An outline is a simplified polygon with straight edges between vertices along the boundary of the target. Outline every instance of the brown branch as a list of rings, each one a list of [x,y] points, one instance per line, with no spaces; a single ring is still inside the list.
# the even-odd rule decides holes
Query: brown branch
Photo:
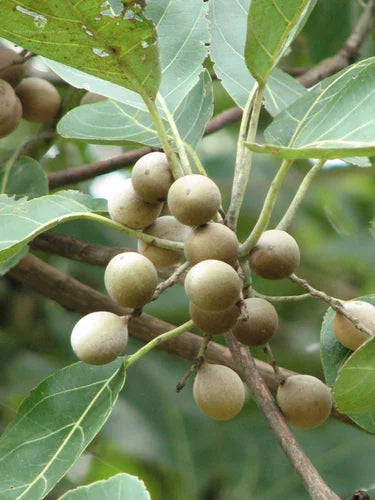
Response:
[[[362,14],[351,34],[342,47],[333,57],[327,58],[314,67],[302,74],[298,79],[305,87],[310,87],[325,78],[336,73],[357,60],[359,56],[360,49],[371,29],[374,21],[374,0],[370,0],[365,6]]]
[[[18,265],[11,269],[7,275],[35,291],[55,301],[67,309],[85,314],[95,311],[102,310],[110,311],[120,315],[128,315],[130,310],[123,308],[109,298],[77,280],[66,275],[33,255],[29,254],[20,261]],[[130,335],[144,342],[148,342],[162,333],[175,328],[172,325],[149,315],[143,314],[138,318],[133,318],[131,322]],[[162,344],[157,347],[191,362],[195,359],[202,343],[202,337],[191,333],[182,333],[178,338]],[[242,376],[241,370],[237,368],[228,349],[214,342],[210,342],[207,349],[205,356],[208,361],[228,366],[238,372]],[[277,390],[277,383],[272,368],[266,363],[256,359],[256,364],[263,379],[272,393]],[[337,419],[355,426],[357,425],[347,417],[334,410],[332,416]],[[289,376],[295,373],[280,367],[284,376]]]
[[[339,498],[326,484],[307,456],[301,448],[285,421],[285,420],[258,371],[255,361],[247,348],[237,341],[231,333],[227,333],[226,339],[234,360],[238,366],[241,366],[243,378],[249,387],[253,397],[284,452],[313,500],[339,500]]]

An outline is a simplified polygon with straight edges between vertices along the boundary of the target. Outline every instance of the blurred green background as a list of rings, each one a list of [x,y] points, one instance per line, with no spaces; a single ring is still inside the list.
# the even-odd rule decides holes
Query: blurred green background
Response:
[[[132,368],[115,409],[104,429],[48,498],[57,498],[69,488],[124,471],[138,476],[144,480],[154,500],[200,500],[281,499],[300,500],[309,498],[249,396],[241,415],[229,422],[216,422],[203,415],[196,407],[192,398],[191,379],[181,394],[176,394],[175,386],[189,364],[162,352],[153,352]],[[345,299],[375,293],[375,243],[369,229],[375,210],[375,168],[358,168],[331,161],[314,182],[291,229],[301,248],[302,261],[298,274],[329,294]],[[69,344],[70,332],[79,315],[66,311],[56,304],[32,293],[6,277],[0,281],[0,431],[12,420],[21,400],[46,376],[75,360]],[[343,498],[349,498],[354,489],[374,489],[375,437],[332,419],[318,429],[295,432],[305,450],[329,485]],[[275,304],[280,317],[280,329],[272,344],[279,364],[292,370],[323,377],[319,356],[319,332],[326,305],[311,298],[301,303]],[[353,0],[321,0],[283,64],[307,67],[336,52],[349,34],[359,15],[360,5]],[[238,126],[234,125],[203,140],[199,150],[200,157],[210,175],[219,185],[227,208],[230,194]],[[266,156],[256,156],[239,225],[240,240],[251,231],[279,162]],[[119,153],[119,148],[85,145],[59,140],[52,153],[42,161],[48,171],[75,166]],[[160,299],[145,308],[147,312],[176,325],[188,320],[188,303],[181,286],[164,292]],[[83,221],[63,225],[58,232],[105,245],[135,247],[135,242],[98,225]],[[64,272],[104,292],[103,269],[40,253],[41,257]],[[279,221],[311,162],[299,161],[291,170],[285,180],[271,226]],[[255,277],[254,286],[261,294],[280,295],[302,293],[288,280],[269,282]],[[82,190],[103,196],[118,178],[111,175],[77,186]],[[234,105],[219,83],[215,81],[216,113]],[[374,56],[374,44],[371,36],[362,51],[362,57]],[[14,140],[31,131],[31,126],[25,124],[14,134]],[[127,352],[134,352],[140,345],[132,339]],[[269,123],[269,117],[264,113],[262,127]],[[130,169],[114,175],[129,175]],[[255,355],[262,358],[262,352],[255,349]],[[224,342],[220,336],[214,340]]]

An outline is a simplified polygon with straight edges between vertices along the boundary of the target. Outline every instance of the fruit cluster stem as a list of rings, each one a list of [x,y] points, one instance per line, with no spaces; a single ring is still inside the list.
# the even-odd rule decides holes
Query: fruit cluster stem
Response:
[[[263,349],[267,357],[268,362],[271,366],[274,371],[276,380],[277,380],[278,384],[278,385],[282,385],[285,381],[285,377],[282,373],[278,365],[271,349],[270,344],[266,343]]]
[[[166,289],[176,284],[179,280],[182,275],[187,271],[190,266],[190,262],[185,262],[185,263],[178,267],[169,278],[162,282],[158,285],[153,296],[151,300],[153,301],[157,299]]]
[[[181,378],[179,382],[177,383],[176,388],[176,392],[180,392],[184,387],[186,383],[189,378],[194,372],[194,371],[200,367],[204,360],[204,356],[207,349],[208,345],[212,338],[210,335],[204,334],[202,341],[200,345],[199,350],[190,367]]]

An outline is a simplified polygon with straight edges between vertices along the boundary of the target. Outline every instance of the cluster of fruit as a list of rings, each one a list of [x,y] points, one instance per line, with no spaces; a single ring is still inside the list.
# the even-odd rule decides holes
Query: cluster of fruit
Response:
[[[6,136],[15,130],[20,122],[21,118],[34,122],[52,122],[56,117],[60,109],[61,103],[59,94],[55,87],[49,82],[43,79],[34,77],[29,77],[25,78],[25,71],[24,60],[21,55],[10,49],[2,47],[0,53],[0,137]]]
[[[220,221],[212,221],[218,215],[221,204],[221,194],[215,183],[205,176],[191,174],[174,180],[165,153],[153,152],[143,157],[134,165],[131,178],[126,180],[109,200],[109,212],[112,219],[132,229],[142,229],[145,234],[184,244],[175,249],[164,248],[139,240],[137,252],[125,252],[114,257],[105,270],[105,286],[110,296],[122,306],[138,310],[151,300],[157,287],[157,269],[178,263],[184,255],[191,267],[185,278],[185,290],[190,302],[190,315],[195,324],[207,335],[219,334],[231,329],[238,340],[248,346],[265,345],[278,329],[278,317],[275,308],[266,300],[255,297],[242,299],[243,282],[237,271],[239,246],[236,235]],[[73,329],[71,340],[74,351],[82,361],[94,364],[103,364],[112,361],[123,352],[128,339],[127,317],[121,318],[109,312],[94,312],[81,319]],[[244,385],[236,372],[225,366],[211,364],[205,361],[199,367],[194,383],[193,393],[197,405],[209,416],[219,420],[231,418],[241,410],[245,400]],[[312,427],[318,425],[328,417],[332,403],[328,388],[316,378],[306,375],[288,377],[280,384],[277,395],[279,405],[289,422],[300,427]],[[290,275],[299,264],[300,255],[297,243],[288,233],[280,230],[270,230],[264,232],[248,258],[253,271],[266,279],[281,279]],[[246,318],[241,316],[241,305],[247,311]]]

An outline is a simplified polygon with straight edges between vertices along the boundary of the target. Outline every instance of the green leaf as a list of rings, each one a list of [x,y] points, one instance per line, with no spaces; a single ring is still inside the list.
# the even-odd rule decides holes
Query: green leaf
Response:
[[[215,72],[223,86],[239,107],[244,108],[249,96],[253,92],[256,82],[249,72],[245,62],[244,53],[246,37],[247,12],[249,7],[249,0],[239,0],[235,2],[229,2],[225,0],[209,0],[209,15],[211,39],[210,50],[210,55],[214,65]],[[266,108],[272,116],[276,115],[305,93],[307,93],[306,89],[293,78],[280,70],[276,68],[268,80],[264,96]]]
[[[121,12],[114,12],[106,2],[101,3],[94,0],[77,1],[39,0],[36,4],[35,0],[23,0],[22,4],[11,0],[3,0],[0,22],[0,36],[5,38],[31,51],[83,70],[88,73],[128,88],[141,94],[145,94],[154,99],[160,84],[160,72],[155,28],[150,20],[146,19],[138,3],[123,3]]]
[[[102,500],[106,498],[113,500],[152,500],[143,482],[136,477],[125,473],[121,473],[106,480],[98,481],[86,486],[82,486],[63,495],[59,500]]]
[[[11,167],[9,171],[8,177],[5,183],[5,193],[10,194],[14,194],[18,197],[28,197],[29,199],[42,196],[48,194],[48,179],[40,164],[32,158],[21,156]],[[0,186],[1,184],[3,187],[5,167],[6,162],[0,169]]]
[[[0,495],[3,500],[21,499],[38,500],[45,497],[71,466],[99,431],[109,416],[125,380],[125,373],[123,367],[123,359],[119,360],[104,366],[92,366],[79,363],[64,368],[42,382],[20,406],[16,419],[6,429],[0,440]]]
[[[30,248],[26,245],[22,247],[21,246],[17,253],[8,259],[0,262],[0,276],[4,276],[9,270],[16,266],[23,257],[28,253],[29,249]]]
[[[104,200],[94,199],[88,195],[75,191],[61,191],[55,194],[33,199],[29,201],[24,198],[19,200],[4,195],[0,195],[0,262],[4,261],[19,252],[20,248],[40,234],[52,228],[61,223],[82,218],[87,219],[94,218],[91,213],[102,212],[106,211],[106,203]]]
[[[247,144],[249,148],[257,152],[275,154],[287,159],[308,158],[316,158],[331,159],[358,156],[373,156],[375,152],[375,141],[373,130],[375,119],[375,94],[372,90],[375,84],[375,58],[369,58],[352,65],[333,76],[324,80],[305,96],[302,97],[277,116],[270,126],[265,130],[265,137],[268,145]]]
[[[245,57],[246,63],[253,77],[260,83],[266,82],[269,74],[284,54],[305,23],[317,0],[274,0],[270,2],[264,2],[264,0],[251,0],[250,8],[248,12],[247,25],[247,35],[245,49]]]
[[[58,124],[58,131],[63,137],[92,142],[97,142],[107,144],[143,144],[151,146],[160,146],[160,142],[149,113],[133,106],[110,100],[75,108],[65,115]],[[183,141],[195,146],[199,141],[204,131],[205,126],[212,114],[213,109],[212,98],[212,85],[209,73],[205,70],[198,81],[174,112],[174,118]],[[169,125],[165,120],[165,127],[169,132]]]

